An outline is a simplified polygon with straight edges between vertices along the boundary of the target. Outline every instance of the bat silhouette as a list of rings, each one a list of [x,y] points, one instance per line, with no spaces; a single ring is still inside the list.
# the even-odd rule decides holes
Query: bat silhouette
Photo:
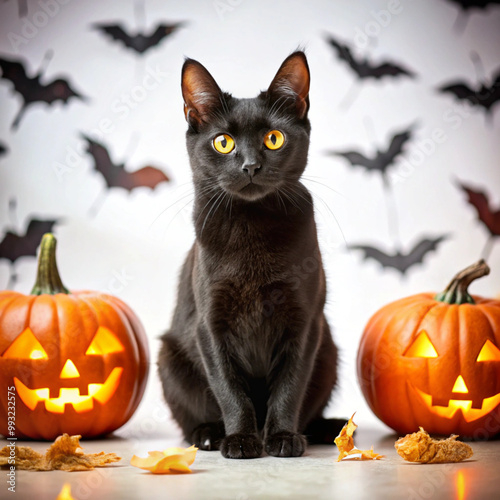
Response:
[[[0,143],[0,156],[1,156],[5,155],[8,151],[8,148],[2,143]]]
[[[87,142],[87,151],[92,157],[94,161],[94,169],[103,176],[108,188],[119,187],[126,189],[129,192],[138,187],[148,187],[153,189],[162,182],[171,180],[159,169],[151,166],[144,167],[134,172],[129,172],[125,170],[125,165],[113,163],[106,148],[101,144],[82,134],[83,139]]]
[[[485,9],[491,4],[500,4],[500,0],[448,0],[457,5],[464,11],[471,9]]]
[[[424,257],[431,251],[436,250],[440,242],[448,238],[447,234],[433,239],[425,238],[420,241],[406,254],[399,251],[392,254],[388,254],[374,247],[366,245],[351,245],[348,249],[360,250],[364,253],[363,260],[370,258],[374,259],[381,264],[383,268],[393,268],[397,270],[403,275],[413,266],[423,262]]]
[[[384,62],[378,65],[373,64],[366,58],[363,60],[357,60],[353,55],[350,48],[346,45],[339,42],[330,36],[327,40],[329,43],[335,50],[339,59],[345,61],[348,65],[356,74],[361,79],[371,78],[380,79],[386,76],[394,77],[401,76],[407,76],[411,78],[416,78],[416,74],[400,65],[398,65],[388,62]]]
[[[85,101],[85,97],[74,91],[66,80],[60,78],[52,81],[46,85],[40,83],[41,73],[39,73],[33,77],[28,77],[22,62],[0,58],[0,68],[2,72],[1,78],[11,81],[14,86],[14,90],[20,94],[23,100],[23,104],[10,128],[16,129],[27,107],[36,102],[44,102],[50,105],[57,101],[61,101],[66,104],[70,98],[74,97]]]
[[[454,27],[456,32],[460,33],[464,30],[467,23],[468,18],[469,10],[475,9],[480,10],[485,10],[491,4],[496,5],[500,4],[500,0],[448,0],[460,8]]]
[[[452,93],[458,100],[467,101],[475,106],[483,107],[488,115],[490,113],[494,105],[500,101],[500,68],[495,75],[491,87],[483,83],[480,87],[472,89],[463,82],[462,81],[458,81],[446,84],[438,88],[439,93]]]
[[[18,13],[19,17],[26,17],[28,10],[27,0],[17,0],[18,6]],[[9,0],[4,0],[4,3],[8,1]]]
[[[329,152],[329,154],[343,157],[347,159],[352,166],[359,166],[364,168],[369,171],[379,171],[384,177],[387,170],[392,164],[397,156],[402,154],[405,144],[412,138],[412,129],[411,127],[406,130],[393,136],[387,149],[383,150],[378,150],[373,157],[368,157],[356,151],[349,151],[343,152],[335,151]]]
[[[91,26],[104,34],[111,37],[112,39],[123,43],[125,47],[132,49],[141,55],[151,48],[155,46],[165,38],[173,33],[185,23],[178,23],[169,25],[165,24],[159,24],[150,35],[146,35],[139,33],[133,36],[127,33],[120,24],[109,25],[96,23]]]
[[[17,278],[14,271],[14,264],[19,257],[28,256],[36,257],[37,250],[43,235],[47,232],[52,232],[54,225],[58,223],[58,220],[48,220],[30,219],[25,235],[19,235],[14,232],[7,231],[0,243],[0,259],[6,259],[10,261],[11,269],[11,274],[7,288],[14,284]]]
[[[476,209],[479,220],[484,224],[490,233],[491,236],[500,236],[500,209],[494,211],[490,206],[487,195],[483,192],[478,190],[474,190],[467,185],[459,183],[459,187],[467,194],[467,202]]]

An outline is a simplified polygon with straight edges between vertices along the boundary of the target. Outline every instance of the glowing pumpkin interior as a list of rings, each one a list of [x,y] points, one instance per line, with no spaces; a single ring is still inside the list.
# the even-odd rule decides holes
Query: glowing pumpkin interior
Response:
[[[480,408],[472,408],[473,401],[468,399],[458,399],[458,395],[468,394],[469,390],[463,376],[459,374],[455,381],[452,389],[452,393],[457,395],[457,399],[450,399],[447,406],[433,403],[433,399],[432,395],[428,394],[412,385],[423,401],[431,412],[441,417],[452,418],[460,409],[466,422],[470,422],[479,419],[493,410],[500,404],[500,393],[482,400],[482,404]],[[438,358],[439,354],[435,347],[432,343],[427,332],[423,329],[408,347],[402,356],[413,358]],[[485,362],[500,361],[500,349],[492,342],[488,338],[482,347],[476,358],[476,362]]]
[[[117,390],[123,370],[123,367],[115,367],[104,382],[88,384],[87,394],[80,394],[80,388],[59,388],[59,397],[49,398],[49,388],[31,389],[15,376],[14,381],[19,396],[25,405],[33,411],[40,402],[44,402],[47,411],[60,414],[64,413],[67,404],[71,404],[77,413],[93,410],[95,400],[102,404],[106,404]],[[12,343],[1,356],[5,359],[32,360],[48,360],[47,353],[30,328],[26,328]],[[101,356],[124,351],[124,346],[112,331],[102,326],[98,329],[84,355],[93,356]],[[74,362],[70,358],[66,359],[59,375],[60,379],[73,379],[77,380],[80,376],[80,372]]]

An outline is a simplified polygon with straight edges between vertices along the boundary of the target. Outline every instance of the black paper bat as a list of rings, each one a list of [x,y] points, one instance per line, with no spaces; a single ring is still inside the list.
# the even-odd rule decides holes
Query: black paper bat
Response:
[[[17,0],[18,8],[18,13],[19,17],[26,17],[27,13],[28,13],[28,8],[27,1],[29,0]],[[4,3],[8,1],[9,0],[4,0]]]
[[[474,190],[467,185],[459,183],[459,187],[467,194],[467,200],[476,210],[479,219],[487,228],[491,236],[500,236],[500,209],[494,211],[494,209],[490,206],[488,196],[483,192],[478,190]]]
[[[0,156],[1,156],[5,155],[8,151],[7,145],[6,147],[3,143],[0,143]]]
[[[459,6],[463,11],[467,11],[470,9],[485,9],[491,4],[497,5],[500,4],[500,0],[448,0]]]
[[[462,81],[451,82],[438,88],[439,93],[445,93],[447,92],[453,94],[458,100],[467,101],[473,105],[484,108],[486,113],[490,113],[494,105],[500,101],[500,68],[495,75],[491,87],[483,83],[479,88],[472,89]]]
[[[500,0],[448,0],[460,8],[457,18],[455,22],[454,27],[455,31],[459,33],[463,32],[467,23],[468,19],[469,10],[475,9],[480,10],[485,10],[491,4],[496,5],[500,4]]]
[[[178,23],[169,25],[165,24],[158,25],[154,31],[150,35],[146,35],[139,33],[133,36],[127,33],[120,24],[109,25],[96,23],[91,26],[104,34],[109,36],[114,40],[121,42],[128,48],[132,49],[141,55],[151,48],[155,46],[165,38],[173,33],[185,23]]]
[[[24,112],[28,106],[36,102],[44,102],[50,105],[57,101],[61,101],[66,104],[70,98],[75,97],[85,101],[85,97],[74,91],[71,87],[67,80],[59,78],[45,85],[40,82],[41,75],[40,73],[31,78],[27,76],[24,66],[21,62],[0,58],[0,67],[2,71],[1,78],[9,80],[13,83],[15,91],[19,93],[23,100],[23,105],[10,128],[16,129]]]
[[[87,141],[87,151],[93,157],[94,163],[94,169],[100,173],[104,178],[108,188],[119,187],[126,189],[129,192],[138,187],[148,187],[153,189],[162,182],[171,180],[162,171],[155,167],[149,166],[144,167],[134,172],[129,172],[125,170],[125,165],[113,163],[106,148],[101,144],[84,135],[81,136]]]
[[[16,282],[17,277],[14,271],[14,264],[17,259],[24,256],[29,256],[36,257],[37,249],[44,234],[48,232],[52,232],[54,225],[58,223],[58,220],[48,220],[30,219],[25,235],[19,235],[10,231],[6,232],[0,244],[0,259],[4,258],[10,261],[11,267],[11,273],[7,289]]]
[[[360,60],[356,60],[348,46],[339,42],[330,36],[327,40],[331,46],[335,49],[338,57],[342,60],[346,62],[357,75],[361,79],[371,78],[380,79],[385,76],[396,77],[402,75],[412,78],[416,77],[415,73],[405,68],[401,65],[397,65],[389,62],[384,62],[378,65],[372,64],[368,59]]]
[[[447,234],[433,239],[424,238],[414,246],[410,252],[406,254],[399,251],[392,254],[388,254],[374,247],[366,245],[351,245],[348,249],[360,250],[364,253],[363,260],[370,258],[374,259],[381,264],[383,268],[390,267],[396,269],[404,276],[410,267],[423,262],[424,257],[431,251],[436,250],[440,242],[448,238]]]
[[[378,149],[374,157],[367,157],[356,151],[349,151],[343,152],[333,151],[328,154],[345,157],[352,166],[359,166],[364,168],[369,171],[378,171],[385,176],[387,170],[392,164],[397,156],[402,154],[405,144],[412,138],[412,129],[411,127],[406,130],[393,136],[387,149],[382,151]]]

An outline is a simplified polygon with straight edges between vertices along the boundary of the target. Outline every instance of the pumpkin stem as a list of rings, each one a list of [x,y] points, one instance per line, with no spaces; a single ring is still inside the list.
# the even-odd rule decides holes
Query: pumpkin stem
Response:
[[[52,295],[60,293],[69,294],[69,290],[62,283],[57,267],[55,255],[57,241],[52,233],[45,233],[42,238],[39,255],[36,282],[30,294],[35,295],[48,294]]]
[[[490,269],[484,260],[482,259],[456,274],[445,290],[434,297],[437,301],[445,302],[449,304],[454,304],[475,303],[472,297],[468,292],[468,286],[475,280],[489,274]]]

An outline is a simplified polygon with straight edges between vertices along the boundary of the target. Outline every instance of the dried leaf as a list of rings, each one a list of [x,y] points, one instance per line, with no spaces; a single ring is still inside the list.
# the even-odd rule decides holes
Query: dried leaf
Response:
[[[337,461],[340,461],[350,455],[360,455],[360,457],[353,458],[360,460],[373,460],[382,458],[384,456],[374,452],[373,447],[369,450],[360,450],[354,447],[353,434],[358,426],[353,421],[354,413],[347,423],[345,424],[340,433],[335,439],[334,441],[340,451]]]
[[[56,500],[76,500],[72,497],[71,492],[71,486],[69,483],[65,483],[62,488],[59,494],[56,498]]]
[[[164,474],[187,473],[191,473],[190,465],[194,462],[198,448],[197,449],[194,445],[188,448],[183,448],[175,447],[169,448],[163,451],[152,451],[148,452],[149,457],[141,458],[134,455],[131,460],[131,465],[151,472],[155,474]]]
[[[16,446],[15,453],[16,468],[20,470],[36,470],[40,471],[57,470],[73,471],[84,470],[91,470],[95,467],[102,467],[109,463],[119,461],[121,458],[114,453],[107,453],[102,452],[93,454],[85,454],[80,446],[79,439],[82,437],[78,435],[70,436],[66,433],[61,436],[57,437],[54,443],[48,448],[46,453],[43,455],[26,446]],[[10,453],[9,447],[5,446],[0,452],[0,466],[4,466],[8,464]]]
[[[459,462],[473,456],[473,449],[467,444],[456,440],[458,435],[451,435],[448,439],[438,440],[432,439],[421,426],[419,431],[401,438],[396,441],[395,446],[397,453],[404,459],[411,462],[432,463]]]

